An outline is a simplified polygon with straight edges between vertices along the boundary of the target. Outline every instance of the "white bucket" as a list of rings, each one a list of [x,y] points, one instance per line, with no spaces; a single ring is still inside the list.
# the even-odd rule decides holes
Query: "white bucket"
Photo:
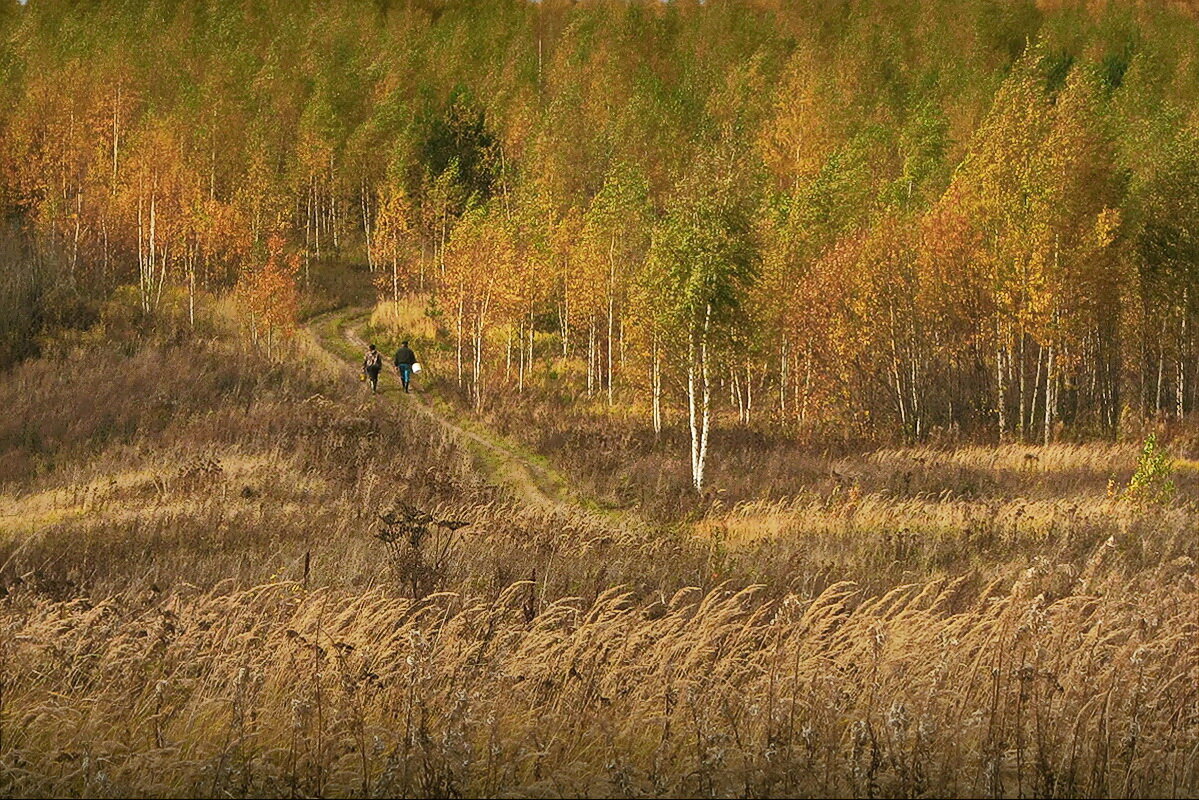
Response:
[[[411,369],[412,373],[417,373],[421,372],[422,368],[420,363],[413,363]]]

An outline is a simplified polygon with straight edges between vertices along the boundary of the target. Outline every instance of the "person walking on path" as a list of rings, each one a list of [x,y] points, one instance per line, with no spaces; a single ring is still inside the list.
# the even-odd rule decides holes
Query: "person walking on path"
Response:
[[[364,375],[371,385],[372,393],[377,393],[378,379],[383,365],[382,356],[374,344],[370,344],[363,361],[363,369]]]
[[[409,346],[409,342],[405,339],[397,351],[394,358],[394,363],[402,382],[405,393],[409,392],[410,382],[413,371],[413,366],[416,362],[415,355]]]

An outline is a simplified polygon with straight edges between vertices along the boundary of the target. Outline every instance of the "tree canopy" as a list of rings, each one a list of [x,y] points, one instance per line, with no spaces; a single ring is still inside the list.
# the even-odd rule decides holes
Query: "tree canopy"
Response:
[[[219,292],[245,283],[284,246],[308,265],[328,258],[362,264],[385,294],[432,292],[455,327],[464,382],[517,357],[520,382],[535,357],[586,355],[587,391],[633,402],[683,382],[687,349],[670,331],[710,312],[722,369],[714,378],[738,397],[771,396],[767,412],[789,423],[922,438],[939,429],[1048,440],[1062,429],[1112,433],[1127,415],[1187,414],[1199,400],[1195,362],[1197,121],[1199,25],[1185,8],[1168,2],[1117,4],[920,0],[912,3],[618,2],[255,1],[10,2],[0,5],[0,202],[6,216],[63,265],[61,281],[81,299],[133,284],[150,314],[167,286]],[[535,354],[536,335],[558,337]]]

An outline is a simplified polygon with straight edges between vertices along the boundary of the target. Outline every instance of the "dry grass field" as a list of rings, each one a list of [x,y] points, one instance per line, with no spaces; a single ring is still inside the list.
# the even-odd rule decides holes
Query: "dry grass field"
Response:
[[[1199,792],[1199,539],[1194,466],[1182,460],[1173,471],[1179,494],[1168,503],[1132,502],[1121,493],[1136,463],[1136,445],[895,450],[806,456],[765,453],[792,481],[769,497],[727,496],[669,515],[530,505],[490,479],[494,465],[393,391],[374,398],[305,334],[280,365],[269,366],[228,336],[214,334],[80,347],[66,361],[26,361],[0,381],[0,794],[7,796],[512,796],[1192,796]]]

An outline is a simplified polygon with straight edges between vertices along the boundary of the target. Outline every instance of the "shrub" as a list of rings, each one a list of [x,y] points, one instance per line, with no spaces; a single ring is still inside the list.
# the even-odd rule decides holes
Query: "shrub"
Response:
[[[1124,497],[1135,502],[1145,503],[1168,504],[1176,495],[1176,486],[1172,478],[1174,465],[1174,461],[1167,451],[1158,444],[1156,434],[1150,434],[1146,439],[1138,460],[1136,469],[1124,493]]]

